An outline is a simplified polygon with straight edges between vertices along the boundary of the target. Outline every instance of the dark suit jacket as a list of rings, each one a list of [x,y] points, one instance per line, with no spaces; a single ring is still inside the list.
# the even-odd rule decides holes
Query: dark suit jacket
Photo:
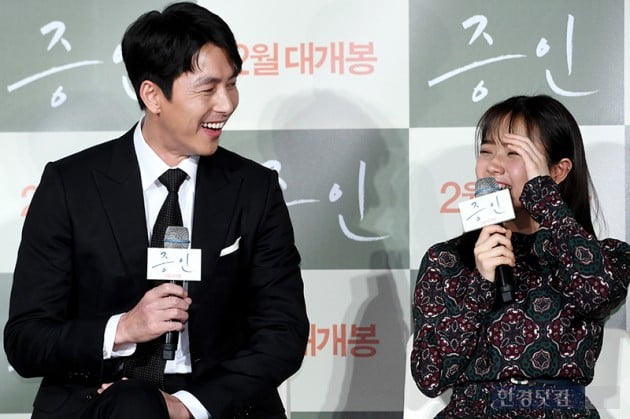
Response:
[[[127,311],[137,303],[147,289],[146,266],[147,231],[139,168],[134,150],[132,129],[120,138],[91,148],[47,165],[26,217],[14,275],[9,318],[4,334],[5,349],[10,363],[23,377],[44,376],[34,403],[36,408],[60,417],[78,407],[100,383],[109,380],[112,369],[118,368],[121,360],[104,361],[102,351],[105,324],[111,315]],[[308,332],[299,254],[295,247],[292,227],[277,179],[277,173],[219,147],[214,155],[200,158],[196,183],[191,247],[202,249],[202,282],[188,284],[193,303],[188,313],[193,383],[187,390],[199,399],[215,419],[231,417],[253,405],[253,411],[276,413],[284,411],[275,388],[299,368],[303,359]],[[233,253],[220,257],[220,250],[234,243],[240,237],[240,248]]]

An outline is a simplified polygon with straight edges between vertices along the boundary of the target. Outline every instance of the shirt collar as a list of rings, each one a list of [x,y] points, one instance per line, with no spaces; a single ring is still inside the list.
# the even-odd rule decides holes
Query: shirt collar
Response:
[[[134,131],[133,138],[134,146],[140,170],[143,191],[145,191],[159,180],[158,179],[164,172],[170,168],[155,152],[148,144],[142,133],[142,126],[145,118],[141,118]],[[196,174],[199,160],[199,156],[193,155],[181,161],[176,167],[181,169],[187,174],[189,179],[196,179]]]

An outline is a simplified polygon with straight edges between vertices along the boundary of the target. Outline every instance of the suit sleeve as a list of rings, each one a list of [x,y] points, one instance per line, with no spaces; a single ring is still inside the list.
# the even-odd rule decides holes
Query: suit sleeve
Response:
[[[303,360],[308,337],[309,325],[305,306],[303,286],[300,270],[300,257],[294,243],[294,235],[287,208],[278,184],[277,173],[270,171],[266,181],[263,210],[256,213],[255,228],[250,230],[254,237],[246,240],[251,244],[251,264],[247,270],[244,300],[246,312],[244,326],[246,330],[245,345],[230,359],[225,361],[209,375],[209,379],[202,384],[193,386],[190,390],[206,407],[213,418],[233,417],[235,411],[245,409],[249,403],[276,394],[277,386],[297,371]]]
[[[107,316],[86,318],[80,318],[74,313],[73,270],[73,225],[66,201],[66,193],[61,174],[54,163],[49,163],[44,170],[40,183],[33,197],[24,225],[16,263],[10,299],[9,318],[4,331],[4,344],[9,362],[23,377],[46,376],[59,376],[72,379],[69,375],[79,375],[83,381],[98,380],[102,363],[102,353],[103,335]]]

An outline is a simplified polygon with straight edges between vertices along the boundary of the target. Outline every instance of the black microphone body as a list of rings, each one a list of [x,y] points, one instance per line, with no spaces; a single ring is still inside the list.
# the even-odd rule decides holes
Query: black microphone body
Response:
[[[513,284],[514,284],[512,268],[508,265],[498,265],[495,270],[495,282],[498,288],[500,297],[503,303],[511,303],[514,299]],[[491,193],[500,191],[501,189],[494,178],[490,177],[481,178],[476,181],[475,190],[475,197],[482,196]]]
[[[175,226],[169,226],[166,230],[164,238],[164,248],[174,248],[185,249],[189,247],[189,233],[187,227]],[[179,336],[179,332],[175,331],[170,331],[165,334],[162,358],[166,360],[173,360],[175,357],[175,353],[177,349]],[[170,283],[182,285],[181,281],[170,280]]]
[[[495,282],[497,283],[502,303],[510,303],[514,300],[513,289],[513,275],[511,267],[508,265],[500,265],[496,267],[495,274]]]

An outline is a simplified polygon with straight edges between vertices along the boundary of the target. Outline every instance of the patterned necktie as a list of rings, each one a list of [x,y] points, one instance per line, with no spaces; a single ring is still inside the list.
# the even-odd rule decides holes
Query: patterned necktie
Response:
[[[162,357],[163,335],[151,341],[137,344],[135,353],[125,362],[124,373],[125,377],[138,379],[152,383],[164,390],[164,370],[166,362]],[[163,247],[165,231],[170,226],[183,226],[178,197],[179,188],[187,176],[185,172],[180,169],[169,169],[159,177],[160,182],[167,187],[168,194],[158,214],[153,230],[150,245],[152,247]]]
[[[178,192],[179,188],[187,176],[185,172],[180,169],[169,169],[159,177],[160,182],[167,188],[168,194],[159,212],[155,223],[153,229],[151,240],[151,247],[163,247],[165,232],[168,226],[182,226],[183,224],[178,198]]]

